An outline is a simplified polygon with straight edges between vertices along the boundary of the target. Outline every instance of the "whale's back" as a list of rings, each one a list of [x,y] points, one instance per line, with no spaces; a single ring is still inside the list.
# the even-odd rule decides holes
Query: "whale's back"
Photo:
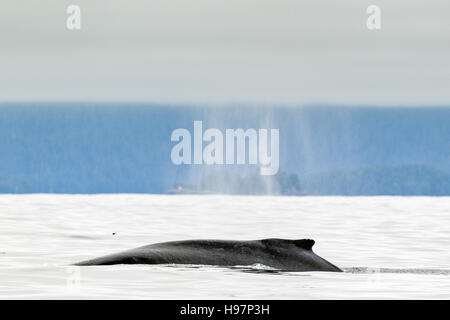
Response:
[[[307,239],[292,240],[286,239],[263,239],[261,240],[242,241],[222,240],[195,240],[175,241],[152,244],[130,250],[85,261],[75,264],[80,266],[93,265],[136,264],[185,264],[229,266],[261,264],[283,270],[302,271],[341,271],[340,269],[313,253],[312,248],[315,240]]]

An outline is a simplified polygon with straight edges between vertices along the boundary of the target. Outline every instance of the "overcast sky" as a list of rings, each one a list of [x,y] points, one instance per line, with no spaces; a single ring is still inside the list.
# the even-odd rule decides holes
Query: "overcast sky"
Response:
[[[307,104],[315,103],[365,105],[450,105],[450,0],[306,0],[254,0],[70,0],[2,0],[0,7],[0,101],[49,100],[142,101],[184,103],[227,103],[231,102]],[[366,26],[366,10],[369,4],[378,4],[382,11],[382,30],[370,32]],[[71,4],[80,5],[82,12],[82,29],[77,31],[66,30],[66,7]]]

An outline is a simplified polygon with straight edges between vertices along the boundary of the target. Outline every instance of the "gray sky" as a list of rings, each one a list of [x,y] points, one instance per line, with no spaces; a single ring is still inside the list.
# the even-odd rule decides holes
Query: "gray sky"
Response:
[[[450,105],[450,0],[340,0],[296,0],[292,1],[282,0],[132,0],[3,0],[0,5],[0,101],[47,100],[88,100],[208,103],[227,103],[232,102],[305,104],[316,103],[380,105]],[[80,5],[82,12],[82,28],[79,32],[66,30],[66,7],[71,4]],[[366,7],[371,4],[379,5],[382,10],[382,30],[370,32],[366,27]]]

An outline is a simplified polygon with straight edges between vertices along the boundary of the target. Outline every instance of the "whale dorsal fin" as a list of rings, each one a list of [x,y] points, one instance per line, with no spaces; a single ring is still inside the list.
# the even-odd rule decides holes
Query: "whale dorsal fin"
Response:
[[[312,250],[312,248],[315,243],[315,241],[311,239],[301,239],[297,240],[292,240],[293,243],[297,246],[306,250]]]

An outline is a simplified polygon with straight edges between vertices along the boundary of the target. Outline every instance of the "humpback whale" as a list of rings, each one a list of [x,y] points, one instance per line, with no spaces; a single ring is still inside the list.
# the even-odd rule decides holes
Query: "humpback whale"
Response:
[[[246,241],[216,240],[197,240],[175,241],[153,244],[76,263],[77,266],[111,265],[118,264],[183,264],[229,266],[243,266],[259,264],[286,271],[326,271],[341,272],[341,269],[315,254],[312,250],[315,240],[305,239],[294,240],[274,239],[269,239]]]

